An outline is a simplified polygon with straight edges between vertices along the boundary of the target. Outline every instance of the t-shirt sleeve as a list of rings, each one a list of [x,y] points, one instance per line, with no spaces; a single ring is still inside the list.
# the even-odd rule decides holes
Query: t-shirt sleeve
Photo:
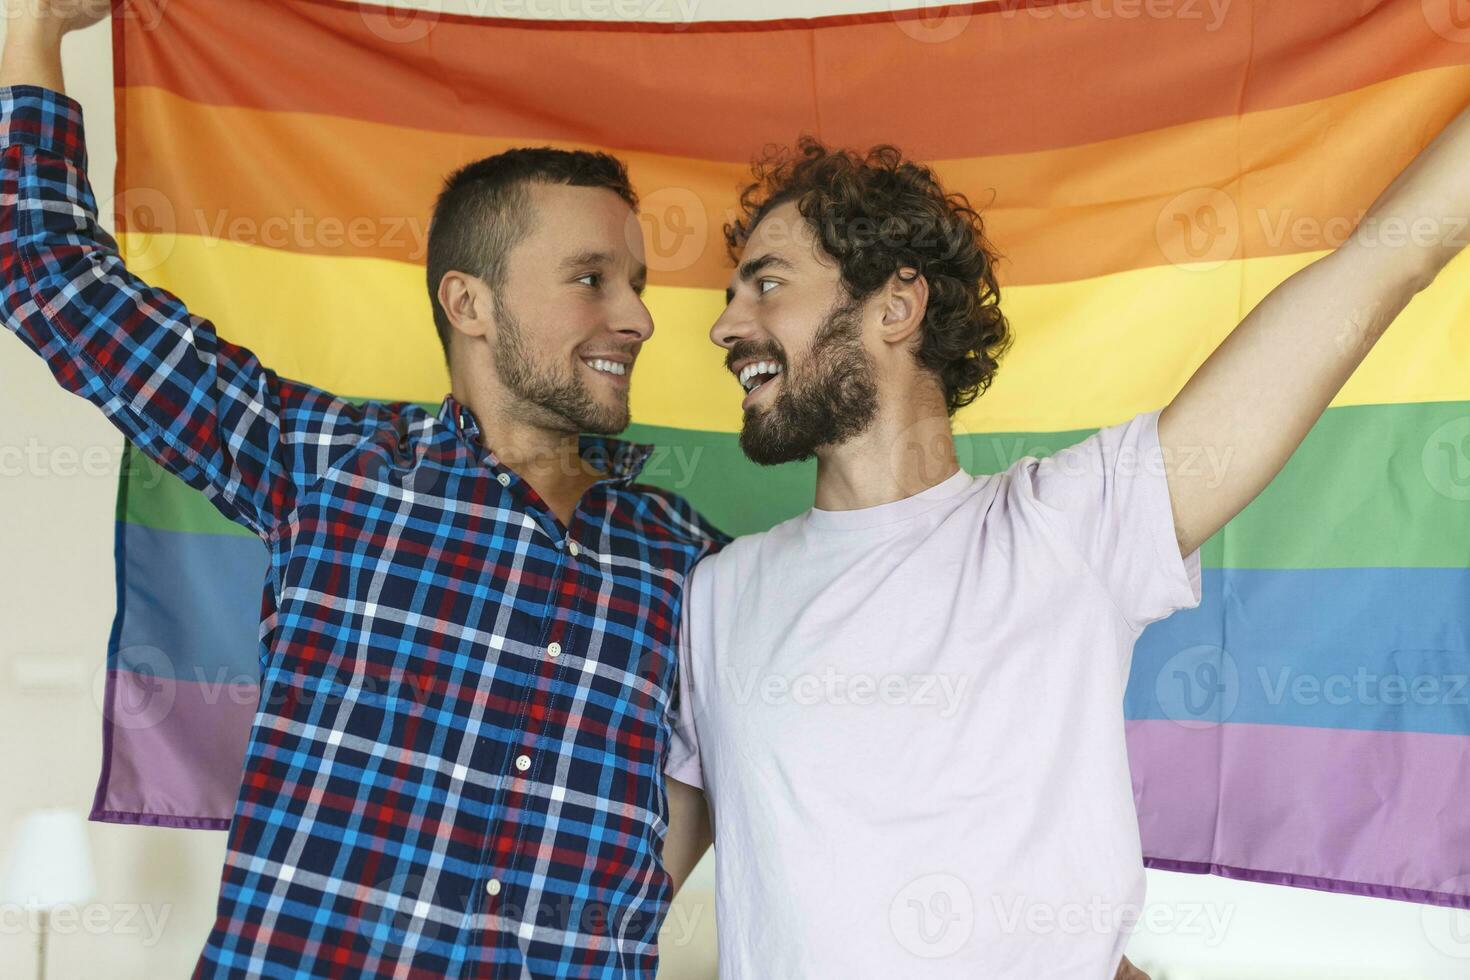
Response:
[[[1038,460],[1030,456],[1016,463],[1022,488],[1041,503],[1095,575],[1129,625],[1136,631],[1179,610],[1197,606],[1201,600],[1200,550],[1180,556],[1163,457],[1158,435],[1159,408],[1102,429],[1078,443]]]
[[[696,579],[706,561],[698,563],[686,579],[678,632],[678,656],[674,702],[670,712],[671,728],[670,748],[664,768],[665,775],[694,787],[703,788],[702,769],[699,754],[698,736],[695,724],[695,703],[692,635],[694,631],[691,621],[694,614],[696,591]]]

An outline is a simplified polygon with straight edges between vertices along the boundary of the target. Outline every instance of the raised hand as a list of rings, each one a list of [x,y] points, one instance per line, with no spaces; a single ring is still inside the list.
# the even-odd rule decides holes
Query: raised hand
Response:
[[[23,29],[43,28],[57,36],[92,25],[108,16],[110,9],[110,0],[4,0],[7,28],[7,35],[19,25]]]
[[[6,23],[4,51],[0,59],[0,85],[34,85],[64,92],[60,55],[61,41],[65,34],[96,23],[108,15],[110,7],[108,0],[3,0]]]

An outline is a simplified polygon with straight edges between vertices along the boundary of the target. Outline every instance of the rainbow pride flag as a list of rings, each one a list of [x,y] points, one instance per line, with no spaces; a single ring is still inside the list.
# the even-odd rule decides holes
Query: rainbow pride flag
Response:
[[[758,470],[738,450],[739,395],[708,336],[729,272],[719,233],[757,149],[807,133],[853,147],[888,141],[925,160],[981,208],[1001,252],[1002,302],[1018,337],[991,390],[954,420],[962,461],[974,473],[994,472],[1169,401],[1203,359],[1270,289],[1341,242],[1379,191],[1470,99],[1470,28],[1450,0],[1076,2],[1021,0],[800,21],[651,23],[549,22],[411,13],[329,0],[172,0],[158,21],[115,18],[118,241],[136,272],[171,291],[278,372],[348,396],[437,403],[449,388],[422,276],[427,218],[443,174],[472,159],[525,143],[606,148],[626,158],[644,201],[655,333],[633,386],[634,437],[659,445],[645,476],[681,493],[730,533],[756,532],[811,505],[812,466]],[[1204,547],[1203,603],[1147,629],[1136,650],[1125,711],[1144,851],[1151,866],[1470,908],[1470,282],[1470,264],[1457,261],[1399,317],[1268,489]],[[105,755],[93,819],[224,830],[228,827],[259,688],[261,587],[270,588],[265,549],[193,491],[135,455],[120,484],[116,531],[118,613],[109,653]]]

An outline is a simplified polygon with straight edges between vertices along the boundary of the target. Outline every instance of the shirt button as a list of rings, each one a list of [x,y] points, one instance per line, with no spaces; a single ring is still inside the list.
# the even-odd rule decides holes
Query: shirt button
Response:
[[[497,476],[497,480],[502,487],[508,487],[511,481],[509,475],[502,473]]]
[[[491,879],[486,884],[486,890],[489,895],[494,896],[499,894],[501,890],[501,882],[497,879]]]
[[[552,642],[547,648],[547,654],[553,658],[557,657],[562,653],[562,648],[560,644],[556,642]]]
[[[522,754],[515,759],[515,765],[518,770],[523,772],[529,769],[531,765],[531,760],[528,755]]]
[[[575,541],[568,541],[568,551],[572,557],[577,557],[579,554],[579,547]]]

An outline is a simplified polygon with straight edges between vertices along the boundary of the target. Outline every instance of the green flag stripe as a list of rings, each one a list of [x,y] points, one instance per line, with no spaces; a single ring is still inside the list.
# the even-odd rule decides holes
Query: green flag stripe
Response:
[[[1332,408],[1325,413],[1279,475],[1228,527],[1208,543],[1201,558],[1207,567],[1265,568],[1384,567],[1470,567],[1466,530],[1470,530],[1470,402],[1437,402]],[[716,525],[735,535],[759,531],[805,510],[812,500],[816,465],[811,461],[763,469],[744,459],[736,435],[634,425],[624,437],[656,444],[640,481],[683,494]],[[129,448],[128,490],[120,504],[119,519],[160,529],[198,533],[250,535],[221,516],[204,497]],[[1025,455],[1043,456],[1077,442],[1095,429],[1066,432],[959,435],[956,442],[963,467],[976,474],[997,473]],[[1174,461],[1176,465],[1193,466],[1217,480],[1229,473],[1230,454],[1200,454]]]

